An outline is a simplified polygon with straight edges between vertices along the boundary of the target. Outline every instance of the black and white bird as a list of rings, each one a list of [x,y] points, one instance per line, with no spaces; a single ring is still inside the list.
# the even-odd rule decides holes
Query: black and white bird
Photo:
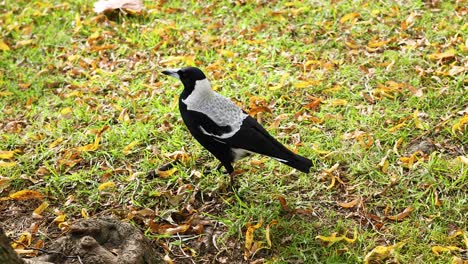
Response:
[[[268,156],[300,171],[308,173],[312,166],[312,161],[294,153],[281,144],[274,138],[254,119],[230,100],[212,90],[211,85],[202,71],[195,67],[188,67],[180,69],[166,70],[161,73],[180,79],[183,84],[184,88],[179,98],[179,109],[183,120],[190,132],[197,141],[217,158],[226,169],[232,179],[234,170],[232,163],[252,153],[256,153]]]

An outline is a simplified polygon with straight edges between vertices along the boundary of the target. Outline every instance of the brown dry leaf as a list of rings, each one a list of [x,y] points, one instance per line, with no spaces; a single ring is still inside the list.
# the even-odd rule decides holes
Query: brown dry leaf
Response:
[[[281,114],[279,115],[275,118],[273,122],[270,126],[270,128],[278,128],[280,124],[281,121],[287,119],[289,115],[287,114]]]
[[[170,257],[167,253],[163,258],[164,262],[167,264],[173,264],[175,263]]]
[[[189,230],[190,226],[189,224],[183,224],[178,226],[165,229],[163,233],[169,235],[173,235],[179,233],[183,233]]]
[[[261,220],[255,225],[251,225],[251,224],[249,221],[247,224],[247,228],[245,237],[245,249],[244,256],[246,260],[249,259],[249,258],[254,251],[255,253],[255,248],[253,251],[254,239],[254,231],[260,228],[263,224],[263,219],[259,219]]]
[[[312,101],[306,105],[304,107],[311,110],[316,110],[320,105],[323,101],[321,98],[313,97],[309,97]]]
[[[34,190],[22,190],[9,195],[9,197],[10,199],[21,200],[36,199],[41,200],[43,199],[43,195],[39,192]]]
[[[42,213],[49,205],[49,203],[45,201],[43,202],[42,202],[40,206],[39,206],[34,210],[32,214],[33,218],[42,218],[41,213],[42,215]]]
[[[359,198],[358,196],[357,198],[349,202],[336,202],[338,205],[344,208],[352,208],[359,204],[361,200],[360,196]]]
[[[354,12],[353,13],[349,13],[343,16],[339,21],[342,25],[343,24],[348,21],[351,21],[353,25],[356,21],[358,17],[359,19],[360,15],[361,14]]]
[[[291,210],[287,204],[285,197],[281,195],[280,196],[279,194],[278,199],[283,210],[287,212],[291,212]]]
[[[400,221],[409,216],[414,209],[415,208],[409,207],[408,207],[404,209],[404,211],[396,215],[392,216],[386,216],[386,218],[391,220]]]
[[[133,151],[134,147],[138,145],[139,144],[139,140],[135,140],[131,142],[131,143],[124,147],[122,152],[124,155],[128,155],[129,154]]]
[[[342,138],[346,140],[348,139],[352,139],[357,138],[367,133],[365,132],[360,130],[356,130],[356,131],[346,133],[342,135]]]
[[[115,188],[116,184],[114,182],[110,181],[103,183],[98,186],[98,190],[101,191],[106,190],[104,189]]]
[[[101,0],[94,3],[94,7],[93,9],[96,13],[100,13],[111,10],[119,9],[123,9],[132,12],[138,12],[142,11],[143,7],[143,2],[140,0]]]
[[[335,243],[343,240],[347,242],[348,243],[353,243],[356,241],[357,237],[357,232],[355,229],[354,233],[353,238],[349,238],[345,235],[339,236],[335,236],[338,234],[335,232],[330,235],[332,236],[320,236],[322,235],[316,236],[316,239],[319,239],[325,242],[327,242],[326,243],[328,247],[334,244]]]
[[[259,113],[267,112],[271,113],[271,109],[268,106],[268,104],[264,98],[256,96],[253,96],[249,98],[249,109],[250,107],[249,115],[254,116]]]
[[[441,53],[438,52],[428,55],[428,58],[434,60],[439,60],[444,59],[451,58],[455,57],[455,51],[454,49],[450,49],[446,51]]]
[[[400,248],[404,245],[404,242],[399,242],[399,243],[389,246],[378,246],[376,247],[365,256],[364,260],[365,264],[373,263],[376,262],[380,262],[389,257],[394,255],[396,250]]]

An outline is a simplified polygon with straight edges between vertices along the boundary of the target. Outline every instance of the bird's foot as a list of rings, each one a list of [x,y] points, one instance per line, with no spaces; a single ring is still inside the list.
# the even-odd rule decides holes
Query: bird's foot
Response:
[[[230,173],[229,172],[230,180],[230,187],[232,188],[236,187],[233,185],[235,184],[235,180],[234,177],[241,174],[244,171],[242,170],[236,170],[234,171]]]

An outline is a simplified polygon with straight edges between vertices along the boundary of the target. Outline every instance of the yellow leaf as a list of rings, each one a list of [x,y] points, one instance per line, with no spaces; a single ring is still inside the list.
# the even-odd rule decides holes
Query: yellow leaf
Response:
[[[354,13],[349,13],[345,15],[341,18],[339,22],[342,24],[343,24],[348,21],[353,20],[359,17],[361,15],[358,13],[352,12]]]
[[[11,92],[0,92],[0,96],[6,96],[13,95],[13,93]]]
[[[37,199],[41,200],[43,199],[43,195],[40,192],[32,190],[21,190],[10,195],[8,196],[12,199],[18,200]]]
[[[8,162],[0,161],[0,167],[7,168],[11,168],[17,165],[17,162]]]
[[[429,59],[438,60],[442,59],[451,58],[455,56],[455,51],[453,48],[442,53],[435,53],[428,55],[428,57]]]
[[[36,208],[33,212],[33,218],[40,218],[42,213],[49,205],[49,203],[45,201],[41,203],[41,205]]]
[[[187,231],[190,227],[190,225],[188,224],[183,224],[176,227],[171,228],[167,228],[164,232],[164,234],[171,235],[173,235],[179,233],[183,233]]]
[[[34,40],[30,39],[26,39],[28,40],[21,40],[17,42],[16,41],[15,47],[21,47],[26,46],[32,44]]]
[[[110,181],[103,183],[98,186],[98,190],[101,191],[106,190],[104,189],[115,188],[115,186],[116,186],[114,182]]]
[[[135,140],[123,148],[123,151],[122,151],[124,155],[127,155],[131,153],[135,146],[136,146],[140,143],[139,142],[138,140]]]
[[[98,131],[97,131],[94,143],[89,144],[84,146],[78,147],[75,149],[79,152],[86,151],[96,151],[99,146],[99,144],[102,133],[108,129],[109,129],[109,126],[105,125]]]
[[[64,139],[62,138],[63,137],[59,138],[54,141],[50,144],[49,145],[49,149],[53,149],[54,148],[59,144],[62,142],[63,142]]]
[[[351,208],[357,205],[358,203],[359,205],[360,199],[361,201],[360,197],[357,198],[349,202],[345,202],[341,203],[342,202],[336,202],[338,205],[344,208]]]
[[[10,49],[10,47],[2,40],[0,40],[0,50],[3,51],[9,51]]]
[[[277,90],[283,88],[284,85],[286,81],[289,77],[290,76],[289,73],[284,73],[282,76],[278,85],[269,87],[269,90]]]
[[[267,242],[268,246],[271,247],[272,245],[272,243],[270,237],[270,228],[273,224],[274,225],[278,224],[278,221],[276,220],[272,220],[267,226],[265,231],[265,235]]]
[[[166,178],[174,174],[177,170],[177,169],[178,168],[174,167],[168,170],[157,170],[156,172],[157,176],[162,178]]]
[[[297,88],[305,88],[307,87],[319,85],[322,81],[323,80],[310,80],[306,81],[301,81],[293,84],[294,87]]]
[[[63,108],[60,113],[61,113],[62,116],[66,116],[71,115],[69,114],[73,112],[73,111],[71,107],[65,107],[67,108]]]
[[[388,129],[389,132],[394,132],[400,129],[405,126],[406,126],[406,123],[404,122],[402,123],[401,123],[395,126]]]
[[[88,219],[89,217],[89,215],[86,208],[82,208],[81,210],[81,214],[84,219]]]
[[[415,127],[419,129],[424,129],[424,128],[421,123],[421,121],[420,121],[418,116],[419,112],[417,109],[413,114],[413,119]]]
[[[348,104],[348,101],[343,99],[336,99],[332,100],[327,100],[327,103],[333,106],[344,106]]]
[[[182,62],[186,65],[193,65],[195,60],[196,59],[192,56],[171,56],[166,59],[160,61],[159,63],[162,65],[175,65]]]
[[[378,246],[376,247],[365,256],[364,260],[365,264],[369,264],[371,262],[369,261],[374,261],[379,262],[391,256],[396,252],[394,251],[404,245],[404,242],[400,242],[391,246]]]
[[[60,224],[64,222],[66,218],[66,215],[64,214],[60,214],[52,221],[55,223]]]
[[[218,52],[222,55],[230,58],[234,57],[235,54],[231,51],[228,50],[218,49]]]
[[[245,246],[246,252],[250,252],[251,249],[253,244],[254,238],[254,231],[260,228],[263,224],[263,219],[259,219],[261,220],[255,225],[251,225],[251,224],[249,221],[247,224],[247,228],[245,242]]]
[[[327,245],[328,247],[334,244],[335,243],[343,240],[349,243],[352,243],[356,241],[357,237],[357,231],[355,231],[353,237],[354,238],[349,238],[344,235],[340,236],[336,236],[337,233],[335,232],[330,235],[332,236],[320,236],[322,235],[316,236],[316,239],[319,239],[325,242],[327,242]]]
[[[458,247],[454,246],[442,246],[436,245],[438,246],[433,246],[431,249],[434,254],[439,255],[441,254],[439,253],[454,251],[460,251],[462,250]]]
[[[454,134],[459,131],[463,131],[467,128],[464,127],[468,124],[468,116],[466,113],[459,121],[452,126],[452,131]]]
[[[12,159],[16,153],[22,152],[20,150],[16,149],[12,151],[0,151],[0,159]]]

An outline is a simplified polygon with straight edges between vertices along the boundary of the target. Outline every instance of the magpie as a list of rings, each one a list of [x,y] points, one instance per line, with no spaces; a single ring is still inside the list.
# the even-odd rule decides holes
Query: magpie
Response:
[[[179,108],[182,118],[188,129],[195,139],[221,162],[219,167],[224,166],[233,181],[234,170],[232,163],[253,153],[265,155],[277,160],[304,173],[308,173],[312,166],[312,161],[292,152],[274,138],[254,119],[230,100],[212,90],[211,85],[203,72],[195,67],[186,67],[181,69],[163,70],[163,74],[179,79],[185,87],[179,97]]]

